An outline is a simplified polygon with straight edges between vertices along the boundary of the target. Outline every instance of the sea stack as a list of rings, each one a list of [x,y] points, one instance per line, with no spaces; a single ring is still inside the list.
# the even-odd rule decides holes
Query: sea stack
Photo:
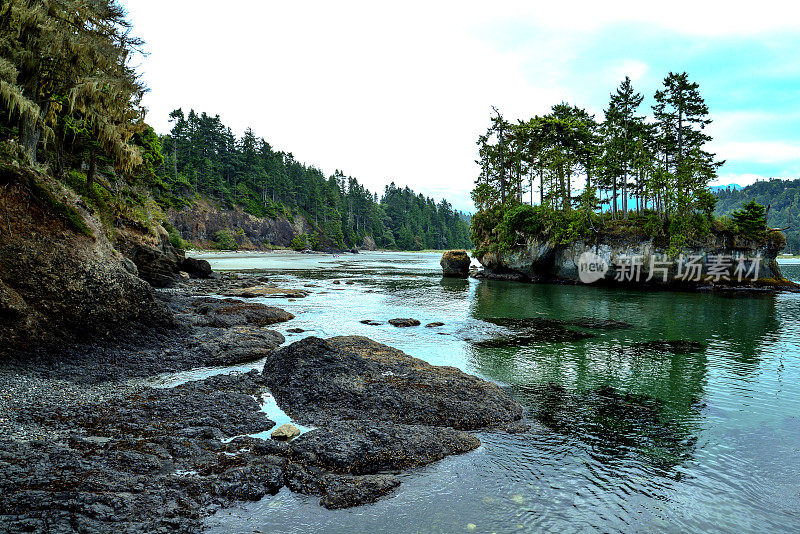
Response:
[[[448,277],[467,278],[471,261],[470,257],[466,251],[467,250],[449,250],[444,253],[440,262],[443,272],[443,277]]]

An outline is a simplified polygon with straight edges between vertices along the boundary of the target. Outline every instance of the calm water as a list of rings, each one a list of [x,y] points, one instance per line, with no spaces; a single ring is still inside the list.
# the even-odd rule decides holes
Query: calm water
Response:
[[[289,287],[312,286],[313,295],[294,302],[272,299],[264,301],[290,310],[298,317],[280,328],[290,342],[304,336],[365,335],[435,364],[453,365],[502,384],[525,406],[534,428],[527,434],[480,433],[482,448],[402,475],[403,484],[392,498],[356,509],[331,511],[319,507],[315,499],[283,490],[276,496],[218,513],[207,522],[214,532],[412,532],[631,531],[794,532],[800,531],[800,295],[736,298],[702,294],[656,293],[470,280],[441,280],[437,254],[373,253],[340,257],[292,255],[209,255],[214,269],[264,269],[278,284]],[[595,332],[597,337],[574,342],[542,342],[512,347],[486,348],[478,342],[511,332],[485,319],[538,317],[568,319],[586,316],[632,322],[633,329]],[[682,355],[633,350],[632,343],[656,340],[691,340],[704,344],[702,350]],[[414,317],[424,322],[445,321],[440,329],[361,325],[360,319],[386,320],[395,317]],[[783,265],[788,278],[800,281],[800,265]],[[284,333],[295,326],[308,330],[301,335]]]

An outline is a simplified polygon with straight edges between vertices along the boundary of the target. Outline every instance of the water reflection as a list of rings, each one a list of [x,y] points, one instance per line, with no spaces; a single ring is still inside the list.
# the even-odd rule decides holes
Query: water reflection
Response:
[[[510,385],[515,396],[528,407],[530,417],[550,430],[580,440],[608,462],[634,459],[660,469],[663,476],[677,477],[672,468],[692,457],[699,430],[703,427],[703,401],[709,373],[709,346],[713,347],[714,357],[730,358],[732,371],[746,379],[756,372],[764,343],[779,329],[775,297],[729,298],[713,294],[649,293],[570,286],[548,286],[489,281],[479,283],[470,311],[473,318],[503,328],[492,337],[473,341],[470,348],[473,365],[485,375]],[[620,328],[602,328],[614,324]],[[580,317],[594,318],[594,323]],[[622,328],[629,322],[633,328]]]

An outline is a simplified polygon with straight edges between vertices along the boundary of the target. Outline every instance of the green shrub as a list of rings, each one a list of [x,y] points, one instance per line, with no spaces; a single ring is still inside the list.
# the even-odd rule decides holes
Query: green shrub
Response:
[[[188,249],[191,245],[188,241],[184,240],[180,234],[174,226],[167,221],[164,221],[162,224],[164,228],[168,232],[169,236],[169,240],[173,247],[184,250]]]
[[[723,232],[738,233],[738,228],[735,222],[732,217],[726,215],[721,217],[720,217],[715,220],[715,229]]]
[[[290,244],[290,248],[296,251],[300,251],[304,250],[308,248],[308,238],[305,234],[301,234],[296,236],[292,239]]]
[[[238,244],[235,239],[233,234],[228,228],[223,230],[219,231],[215,234],[213,248],[220,250],[238,250]]]

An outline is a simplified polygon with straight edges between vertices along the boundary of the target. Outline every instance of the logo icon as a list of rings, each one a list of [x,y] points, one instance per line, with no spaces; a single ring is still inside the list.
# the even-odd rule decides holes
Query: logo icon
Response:
[[[587,284],[592,283],[603,278],[609,269],[609,265],[603,258],[592,252],[586,251],[581,254],[576,262],[578,269],[578,274],[581,281]]]

